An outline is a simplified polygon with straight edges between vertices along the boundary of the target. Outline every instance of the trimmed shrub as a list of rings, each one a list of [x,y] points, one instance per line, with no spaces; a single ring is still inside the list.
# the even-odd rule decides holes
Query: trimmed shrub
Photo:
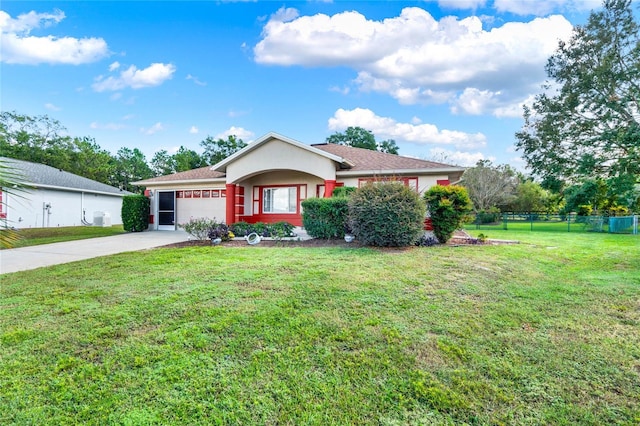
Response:
[[[349,209],[348,204],[348,198],[344,196],[334,197],[330,198],[310,198],[302,201],[303,212],[302,215],[303,225],[306,231],[311,237],[324,239],[343,238],[345,233]]]
[[[348,187],[342,186],[344,187],[338,187],[334,188],[332,195],[332,197],[348,197],[354,193],[357,189],[356,187]]]
[[[444,244],[450,239],[456,229],[460,228],[466,216],[472,209],[472,204],[465,187],[453,185],[447,186],[435,185],[423,195],[430,213],[435,235],[438,240]]]
[[[367,184],[359,188],[349,199],[349,223],[356,237],[362,244],[374,246],[391,247],[397,247],[413,245],[424,232],[423,227],[425,212],[425,206],[417,193],[399,182],[378,182]]]
[[[294,235],[293,233],[295,226],[285,221],[281,221],[270,224],[267,226],[270,236],[277,239],[287,237],[291,237]]]
[[[123,227],[125,231],[134,232],[141,232],[147,229],[149,224],[150,204],[150,199],[142,195],[127,195],[123,197],[121,212],[121,216],[123,223]]]
[[[249,235],[254,232],[263,237],[281,238],[286,237],[293,237],[294,235],[293,231],[296,227],[290,223],[284,221],[268,224],[262,222],[250,223],[242,221],[234,223],[230,226],[230,230],[236,237],[244,237]]]

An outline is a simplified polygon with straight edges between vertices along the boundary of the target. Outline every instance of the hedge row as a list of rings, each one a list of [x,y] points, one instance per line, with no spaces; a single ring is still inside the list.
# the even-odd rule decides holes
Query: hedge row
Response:
[[[459,186],[435,186],[426,192],[423,199],[415,192],[400,182],[369,183],[361,188],[336,188],[333,198],[311,198],[302,202],[303,210],[303,225],[310,236],[323,239],[342,238],[347,233],[353,233],[362,244],[376,246],[405,246],[419,243],[424,234],[424,220],[427,205],[430,213],[435,235],[440,243],[444,243],[450,239],[454,231],[460,227],[465,216],[471,209],[471,202],[465,189]]]

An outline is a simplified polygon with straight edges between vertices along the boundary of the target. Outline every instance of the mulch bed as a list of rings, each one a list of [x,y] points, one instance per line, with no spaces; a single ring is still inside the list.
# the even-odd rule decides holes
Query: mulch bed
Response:
[[[356,241],[347,244],[343,239],[329,240],[320,239],[300,240],[284,240],[280,241],[272,240],[262,240],[259,244],[253,245],[249,245],[245,240],[235,239],[231,241],[220,243],[224,247],[306,247],[338,247],[350,249],[365,247],[365,246]],[[450,246],[467,245],[481,245],[512,244],[517,243],[517,241],[487,240],[483,244],[471,237],[463,231],[457,231],[448,243],[446,244]],[[211,246],[210,240],[193,240],[162,246],[165,248],[174,248],[204,246]],[[410,246],[405,248],[391,247],[384,249],[395,250],[399,250],[408,249],[414,246]]]

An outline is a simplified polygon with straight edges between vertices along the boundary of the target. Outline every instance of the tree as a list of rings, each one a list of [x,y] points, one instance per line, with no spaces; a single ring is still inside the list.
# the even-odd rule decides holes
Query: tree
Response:
[[[543,189],[541,185],[528,179],[527,181],[520,183],[516,188],[514,197],[507,207],[507,210],[519,212],[550,212],[554,206],[554,199],[548,191]]]
[[[551,81],[544,87],[548,93],[537,95],[531,109],[525,107],[523,128],[516,134],[517,146],[535,176],[557,187],[559,182],[575,184],[587,179],[604,178],[619,193],[629,192],[640,178],[640,28],[632,13],[630,0],[604,0],[604,9],[592,12],[586,25],[576,27],[569,42],[560,42],[559,47],[547,63],[546,70]]]
[[[376,142],[374,134],[370,131],[360,127],[348,127],[344,133],[337,132],[327,138],[325,142],[377,151],[398,155],[398,147],[393,139],[382,141],[380,143]]]
[[[209,136],[199,144],[205,149],[202,156],[204,162],[210,165],[216,164],[238,151],[247,146],[247,145],[242,139],[238,138],[234,135],[230,135],[226,140],[220,138],[216,140],[210,136]]]
[[[3,156],[47,165],[110,185],[113,173],[114,159],[109,152],[100,148],[93,138],[87,137],[73,137],[60,135],[66,130],[60,122],[47,116],[37,116],[33,117],[12,112],[2,112],[0,116],[0,151]]]
[[[516,172],[508,165],[493,165],[491,161],[487,160],[479,160],[474,167],[467,169],[464,173],[461,180],[461,185],[465,187],[476,211],[487,210],[495,206],[499,206],[507,204],[514,198],[516,189],[518,185],[518,177]]]
[[[32,117],[14,112],[0,112],[0,150],[3,156],[47,165],[65,169],[69,162],[68,156],[60,154],[69,152],[70,137],[60,136],[66,130],[60,122],[45,115]]]
[[[183,146],[182,145],[173,157],[175,165],[175,171],[178,172],[186,171],[202,167],[207,165],[206,163],[197,152],[188,149]]]
[[[162,176],[171,174],[176,172],[176,166],[174,157],[168,154],[167,150],[161,150],[156,152],[150,162],[150,166],[155,176]]]
[[[70,172],[102,183],[109,184],[115,164],[115,160],[111,153],[103,149],[97,144],[93,138],[87,137],[72,138],[72,150],[70,154],[71,162],[66,170]]]
[[[134,192],[139,189],[130,184],[132,182],[153,177],[153,173],[146,161],[144,154],[137,148],[133,149],[122,147],[117,153],[114,170],[111,180],[111,185],[115,186],[128,191]]]

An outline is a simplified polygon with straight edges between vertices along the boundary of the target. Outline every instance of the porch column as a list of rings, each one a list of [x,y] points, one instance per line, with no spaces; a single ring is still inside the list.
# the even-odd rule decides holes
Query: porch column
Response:
[[[336,180],[325,180],[324,183],[325,187],[324,196],[325,198],[329,198],[331,197],[336,185]]]
[[[227,225],[231,225],[231,224],[235,223],[235,191],[236,185],[232,183],[233,184],[226,184],[226,219],[225,221]]]

